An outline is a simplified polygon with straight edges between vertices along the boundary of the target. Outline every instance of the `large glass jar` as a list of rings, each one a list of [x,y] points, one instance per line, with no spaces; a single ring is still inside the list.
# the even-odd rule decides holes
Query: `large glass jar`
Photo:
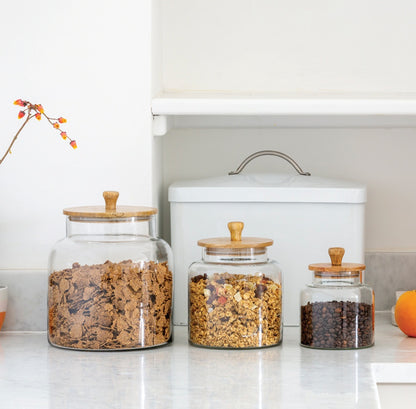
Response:
[[[244,226],[242,222],[230,222],[228,225],[232,238],[212,238],[198,241],[198,245],[203,247],[202,261],[193,263],[189,271],[189,340],[193,345],[218,348],[255,348],[278,345],[282,338],[282,274],[278,264],[274,261],[268,259],[266,247],[272,245],[273,241],[269,239],[247,237],[241,238],[241,233]]]
[[[370,287],[362,283],[362,272],[365,268],[364,264],[342,263],[344,248],[330,248],[329,253],[332,263],[312,264],[308,268],[314,272],[313,283],[301,292],[301,345],[306,347],[326,349],[352,349],[369,347],[374,344],[374,293]]]
[[[167,243],[155,236],[155,219],[156,209],[148,207],[126,206],[116,206],[118,192],[104,192],[105,206],[88,206],[64,209],[64,213],[67,217],[66,226],[66,237],[55,245],[50,255],[48,285],[48,339],[51,345],[65,348],[91,350],[116,350],[146,348],[166,344],[171,338],[172,325],[171,320],[172,294],[172,253]]]

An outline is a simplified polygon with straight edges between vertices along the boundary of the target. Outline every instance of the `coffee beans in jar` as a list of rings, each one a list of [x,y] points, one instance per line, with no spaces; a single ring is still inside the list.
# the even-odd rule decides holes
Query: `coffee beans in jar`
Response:
[[[362,283],[362,272],[365,268],[364,264],[342,263],[342,258],[345,250],[341,248],[330,248],[329,253],[332,263],[312,264],[308,268],[314,272],[313,282],[301,293],[301,309],[300,313],[301,329],[301,345],[306,347],[326,349],[350,349],[370,347],[374,344],[374,294],[371,288]]]
[[[335,349],[350,348],[361,348],[373,345],[373,334],[372,305],[364,303],[360,303],[348,301],[331,301],[327,302],[316,302],[301,306],[301,345],[317,348]]]

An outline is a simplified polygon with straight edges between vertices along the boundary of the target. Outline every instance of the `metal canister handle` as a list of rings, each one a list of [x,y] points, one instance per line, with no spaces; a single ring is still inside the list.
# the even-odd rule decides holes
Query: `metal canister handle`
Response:
[[[260,156],[265,156],[267,155],[280,157],[280,158],[284,159],[290,163],[300,175],[307,176],[312,175],[308,172],[304,172],[301,168],[292,158],[285,154],[277,151],[271,150],[262,150],[264,151],[259,151],[252,154],[246,158],[242,162],[235,171],[229,172],[229,175],[236,175],[240,173],[250,161]]]

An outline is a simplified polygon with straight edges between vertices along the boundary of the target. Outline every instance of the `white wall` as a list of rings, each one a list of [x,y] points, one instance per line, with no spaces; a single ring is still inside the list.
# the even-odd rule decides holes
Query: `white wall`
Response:
[[[0,150],[4,151],[20,123],[17,117],[18,108],[11,103],[18,98],[27,99],[35,103],[42,103],[48,114],[67,117],[68,121],[62,128],[77,141],[79,148],[75,151],[43,120],[30,122],[0,169],[0,269],[46,268],[49,252],[54,242],[65,235],[65,217],[61,214],[64,206],[102,204],[102,191],[110,189],[120,191],[119,203],[152,205],[152,150],[150,100],[151,94],[150,73],[151,67],[150,30],[151,1],[74,0],[66,2],[48,0],[34,1],[23,0],[18,2],[5,2],[0,13]]]

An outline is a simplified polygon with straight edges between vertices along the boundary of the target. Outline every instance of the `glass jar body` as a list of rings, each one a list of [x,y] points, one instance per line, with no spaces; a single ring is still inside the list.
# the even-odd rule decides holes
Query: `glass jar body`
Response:
[[[371,288],[361,283],[359,274],[353,274],[349,272],[333,274],[315,274],[314,282],[301,292],[301,346],[324,349],[354,349],[370,347],[374,344],[374,294]]]
[[[282,338],[282,273],[278,264],[274,261],[268,260],[265,252],[259,255],[254,252],[247,252],[229,255],[229,248],[224,255],[219,250],[208,254],[204,248],[202,261],[193,263],[189,270],[189,339],[192,344],[200,346],[218,348],[256,348],[276,345],[280,343]]]
[[[114,350],[146,348],[165,344],[171,339],[172,275],[170,268],[172,261],[172,253],[167,243],[160,239],[147,235],[152,232],[153,216],[139,220],[115,221],[67,220],[67,237],[56,244],[51,253],[49,261],[48,294],[48,340],[52,345],[65,348],[93,350]]]

